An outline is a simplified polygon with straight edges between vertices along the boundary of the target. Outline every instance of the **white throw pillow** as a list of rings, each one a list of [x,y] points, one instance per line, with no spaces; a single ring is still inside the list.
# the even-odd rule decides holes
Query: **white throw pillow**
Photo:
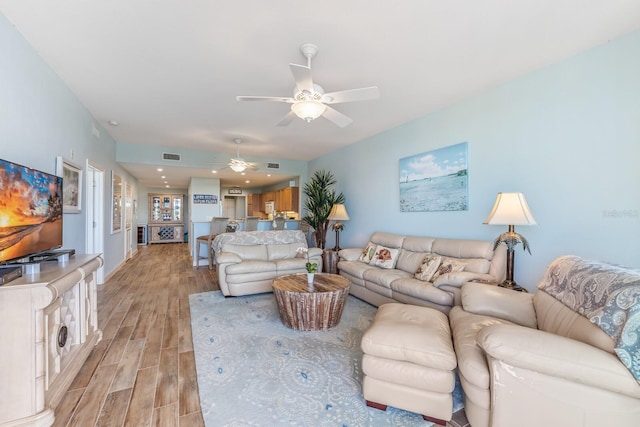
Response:
[[[367,264],[369,264],[373,258],[374,256],[377,245],[369,241],[367,245],[360,256],[358,260]]]
[[[442,256],[435,254],[427,254],[423,259],[414,276],[416,279],[424,281],[430,281],[438,269],[442,261]]]
[[[398,257],[400,250],[386,247],[379,244],[376,248],[375,253],[370,263],[370,264],[386,269],[391,269],[395,268]]]
[[[464,262],[449,258],[445,258],[441,260],[441,263],[436,272],[432,278],[432,281],[435,281],[439,276],[450,273],[455,272],[459,272],[463,271],[467,264]]]

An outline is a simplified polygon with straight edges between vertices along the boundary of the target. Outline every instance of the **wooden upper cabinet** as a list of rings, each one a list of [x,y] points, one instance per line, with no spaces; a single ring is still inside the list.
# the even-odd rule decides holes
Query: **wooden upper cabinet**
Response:
[[[248,196],[247,204],[250,215],[254,213],[263,212],[265,211],[265,203],[273,201],[275,210],[279,212],[286,211],[299,211],[299,187],[288,187],[280,190],[266,192],[262,194],[252,194]]]
[[[299,199],[299,187],[288,187],[277,191],[276,202],[276,210],[281,211],[298,211]]]

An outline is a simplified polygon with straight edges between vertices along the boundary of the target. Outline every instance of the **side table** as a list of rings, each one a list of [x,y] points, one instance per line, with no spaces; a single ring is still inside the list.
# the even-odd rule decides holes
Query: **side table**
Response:
[[[325,273],[338,274],[338,270],[337,266],[339,258],[338,252],[331,249],[325,249],[322,256],[323,262],[323,272]]]

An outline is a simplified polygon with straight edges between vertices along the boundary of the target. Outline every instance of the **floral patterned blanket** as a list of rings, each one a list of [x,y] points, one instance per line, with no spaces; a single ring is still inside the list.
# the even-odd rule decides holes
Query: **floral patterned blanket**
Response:
[[[548,268],[542,281],[538,288],[553,296],[571,309],[579,313],[597,325],[614,339],[616,355],[640,383],[640,270],[632,269],[602,262],[586,260],[576,256],[563,256],[553,261]]]
[[[252,231],[244,232],[224,233],[215,237],[212,243],[213,250],[217,255],[221,250],[223,245],[227,243],[243,245],[268,244],[277,244],[300,243],[302,246],[307,247],[306,235],[301,230],[274,230],[272,231]]]

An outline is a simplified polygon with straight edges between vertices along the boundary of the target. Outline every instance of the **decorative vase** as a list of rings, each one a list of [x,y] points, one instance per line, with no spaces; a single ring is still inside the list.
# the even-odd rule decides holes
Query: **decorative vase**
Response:
[[[314,280],[314,277],[315,273],[307,273],[307,279],[308,285],[312,285]]]

